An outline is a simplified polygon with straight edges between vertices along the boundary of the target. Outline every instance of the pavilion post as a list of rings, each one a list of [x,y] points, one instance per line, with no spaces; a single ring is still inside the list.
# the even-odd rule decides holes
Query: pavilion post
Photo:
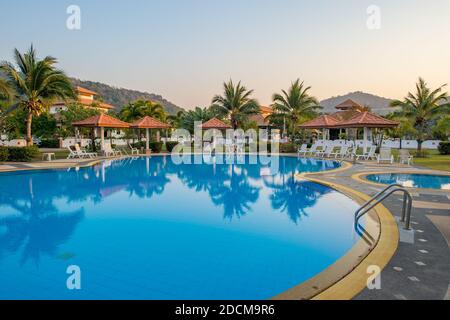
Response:
[[[146,153],[147,155],[150,154],[150,132],[149,128],[146,128]]]
[[[104,146],[104,127],[100,127],[100,131],[101,145],[101,149],[103,153],[105,149]]]
[[[367,153],[367,149],[368,145],[367,147],[368,133],[368,128],[366,127],[364,127],[364,135],[363,140],[364,138],[363,145],[363,151],[365,155]]]
[[[156,134],[156,141],[159,142],[160,142],[161,138],[160,137],[160,131],[158,130]]]

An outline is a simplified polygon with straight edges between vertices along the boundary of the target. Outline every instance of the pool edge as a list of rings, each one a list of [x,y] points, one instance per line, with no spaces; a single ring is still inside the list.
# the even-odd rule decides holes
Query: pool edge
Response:
[[[329,267],[314,277],[274,297],[273,300],[300,300],[304,299],[319,300],[349,300],[353,298],[367,287],[368,278],[373,275],[367,271],[370,266],[378,266],[380,271],[387,265],[397,250],[399,239],[399,233],[396,221],[390,211],[381,204],[371,211],[378,220],[378,226],[373,223],[366,228],[378,228],[378,239],[372,248],[366,252],[365,256],[361,256],[361,240],[353,246],[351,250]],[[348,196],[358,203],[362,203],[370,199],[368,195],[342,185],[302,175],[301,178],[330,187]],[[340,171],[348,169],[349,167],[336,169]],[[322,283],[323,288],[319,289]],[[342,269],[347,269],[344,273]],[[315,290],[318,292],[311,294]],[[350,261],[351,265],[347,266]]]

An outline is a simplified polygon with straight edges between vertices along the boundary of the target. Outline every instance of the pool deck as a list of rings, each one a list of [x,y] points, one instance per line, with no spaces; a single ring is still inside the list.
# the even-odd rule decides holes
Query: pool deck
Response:
[[[450,192],[446,191],[427,189],[410,189],[413,199],[412,224],[413,231],[407,231],[403,229],[403,225],[399,222],[400,240],[395,254],[381,273],[381,289],[365,289],[353,298],[357,300],[416,300],[420,299],[431,300],[438,300],[449,299],[450,279]],[[318,173],[310,176],[331,183],[340,184],[370,196],[382,190],[385,186],[365,181],[362,176],[375,172],[417,172],[433,174],[448,174],[443,172],[396,165],[391,166],[386,165],[380,166],[374,163],[358,163],[347,169],[339,171]],[[401,214],[402,200],[403,196],[399,194],[385,200],[382,204],[399,220]]]
[[[359,290],[349,298],[360,300],[415,300],[419,299],[432,300],[450,299],[450,191],[446,191],[427,189],[410,189],[413,199],[412,224],[413,231],[405,231],[402,224],[398,222],[398,228],[400,240],[394,254],[381,273],[381,289],[370,289]],[[406,166],[392,165],[378,165],[372,162],[366,162],[346,166],[342,169],[305,175],[313,179],[319,180],[325,183],[344,186],[356,193],[367,196],[371,196],[382,190],[385,186],[367,181],[364,176],[371,173],[394,172],[440,174],[450,174],[442,172]],[[105,160],[111,160],[119,158],[97,158],[91,159],[57,160],[50,162],[14,163],[0,164],[0,172],[4,172],[90,166]],[[402,195],[395,195],[382,203],[399,221],[402,203]],[[328,289],[337,291],[345,278]],[[327,295],[325,291],[319,298],[326,299],[335,295]]]

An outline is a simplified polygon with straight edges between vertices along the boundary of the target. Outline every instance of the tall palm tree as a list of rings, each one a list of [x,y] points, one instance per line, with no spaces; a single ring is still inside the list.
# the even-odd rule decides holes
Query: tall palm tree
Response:
[[[167,116],[167,120],[170,125],[175,128],[179,128],[183,117],[185,115],[185,111],[183,110],[179,111],[174,115],[172,114]]]
[[[448,114],[450,109],[450,105],[447,101],[447,93],[442,90],[447,85],[443,85],[434,90],[430,89],[423,78],[420,78],[416,86],[416,93],[409,92],[407,96],[402,100],[394,100],[391,104],[392,107],[401,107],[402,114],[411,121],[416,132],[416,139],[418,143],[418,154],[421,154],[423,141],[431,134],[432,127],[441,115]]]
[[[317,99],[309,95],[308,91],[312,88],[310,87],[305,87],[303,82],[298,79],[293,83],[292,83],[288,91],[282,90],[281,94],[275,93],[272,98],[273,102],[272,106],[274,111],[274,117],[278,117],[282,116],[289,125],[294,138],[297,132],[297,127],[301,121],[309,119],[315,115],[317,110],[321,108]]]
[[[5,79],[0,78],[0,100],[11,100],[14,94],[13,91],[13,89],[9,82]]]
[[[205,122],[211,119],[216,116],[216,113],[210,108],[203,108],[197,107],[193,110],[189,110],[189,111],[184,113],[180,120],[180,127],[190,131],[192,134],[194,131],[195,122]]]
[[[16,94],[17,106],[25,109],[27,113],[26,121],[27,127],[27,145],[32,145],[32,124],[33,116],[38,115],[47,109],[53,100],[58,98],[64,100],[71,98],[75,100],[76,96],[70,81],[65,73],[55,68],[57,61],[54,57],[48,56],[41,60],[39,60],[34,49],[32,45],[26,54],[21,54],[16,48],[14,52],[14,59],[18,69],[12,64],[5,61],[0,64],[0,71],[3,72],[6,78],[11,85]]]
[[[164,122],[166,118],[166,114],[163,106],[159,104],[149,100],[137,100],[137,101],[130,103],[123,108],[119,114],[121,119],[131,122],[143,117],[148,116],[158,119]]]
[[[228,83],[224,83],[224,92],[223,96],[217,95],[212,99],[212,107],[220,116],[229,118],[233,129],[237,129],[240,124],[247,120],[249,116],[259,113],[260,109],[258,102],[250,97],[253,93],[253,90],[248,90],[239,81],[236,87],[231,79]]]

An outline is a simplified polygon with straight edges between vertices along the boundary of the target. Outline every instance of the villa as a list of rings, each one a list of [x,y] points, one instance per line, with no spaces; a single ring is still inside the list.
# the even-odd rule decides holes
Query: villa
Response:
[[[90,108],[98,110],[103,113],[106,113],[115,108],[115,107],[109,104],[96,100],[95,98],[98,94],[95,92],[85,88],[79,87],[76,87],[77,99],[75,102],[87,108]],[[67,102],[61,101],[56,101],[49,109],[49,113],[54,115],[66,110],[67,110]]]

